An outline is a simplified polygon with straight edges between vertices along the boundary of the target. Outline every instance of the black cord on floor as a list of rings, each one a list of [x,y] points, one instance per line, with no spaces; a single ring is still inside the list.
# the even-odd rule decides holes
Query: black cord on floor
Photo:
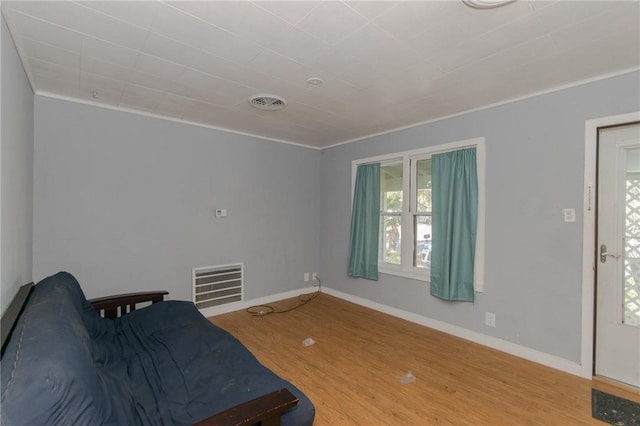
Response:
[[[318,289],[316,292],[309,294],[303,294],[298,296],[299,304],[293,307],[287,309],[281,310],[276,310],[270,305],[258,305],[252,306],[246,309],[246,312],[254,316],[265,316],[271,314],[280,314],[290,312],[294,310],[299,308],[317,297],[322,291],[322,284],[320,279],[318,275],[316,275],[315,278],[318,282]]]

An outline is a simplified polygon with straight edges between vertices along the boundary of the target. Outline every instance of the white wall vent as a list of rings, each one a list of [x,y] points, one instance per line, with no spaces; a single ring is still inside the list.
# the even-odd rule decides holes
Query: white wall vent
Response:
[[[234,264],[194,268],[192,273],[193,291],[193,301],[198,309],[203,309],[226,304],[243,300],[243,263]]]

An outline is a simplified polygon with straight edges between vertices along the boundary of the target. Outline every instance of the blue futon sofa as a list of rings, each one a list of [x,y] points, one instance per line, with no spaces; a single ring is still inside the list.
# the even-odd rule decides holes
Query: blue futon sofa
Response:
[[[244,402],[283,389],[288,389],[300,402],[284,412],[280,418],[283,425],[312,425],[315,412],[314,406],[301,391],[266,368],[233,336],[214,325],[201,315],[191,302],[165,301],[136,310],[114,319],[101,318],[84,295],[76,279],[70,274],[62,272],[45,279],[36,285],[9,339],[1,361],[1,425],[190,425],[233,407],[242,413]],[[219,417],[213,424],[227,424],[223,417]]]

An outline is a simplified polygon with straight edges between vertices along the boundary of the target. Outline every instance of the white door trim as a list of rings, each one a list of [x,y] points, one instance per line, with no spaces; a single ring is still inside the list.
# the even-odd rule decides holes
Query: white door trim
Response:
[[[596,209],[596,177],[598,128],[608,126],[640,121],[640,111],[631,113],[594,119],[585,121],[585,166],[583,208],[583,213],[582,298],[581,376],[589,379],[593,377],[594,324],[595,290],[595,255],[596,235],[595,231]]]

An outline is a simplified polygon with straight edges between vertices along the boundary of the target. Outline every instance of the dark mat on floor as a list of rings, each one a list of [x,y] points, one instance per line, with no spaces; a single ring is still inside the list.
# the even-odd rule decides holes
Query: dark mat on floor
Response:
[[[640,426],[640,404],[636,402],[612,395],[592,388],[592,416],[597,419],[601,420],[610,424],[620,426]]]

